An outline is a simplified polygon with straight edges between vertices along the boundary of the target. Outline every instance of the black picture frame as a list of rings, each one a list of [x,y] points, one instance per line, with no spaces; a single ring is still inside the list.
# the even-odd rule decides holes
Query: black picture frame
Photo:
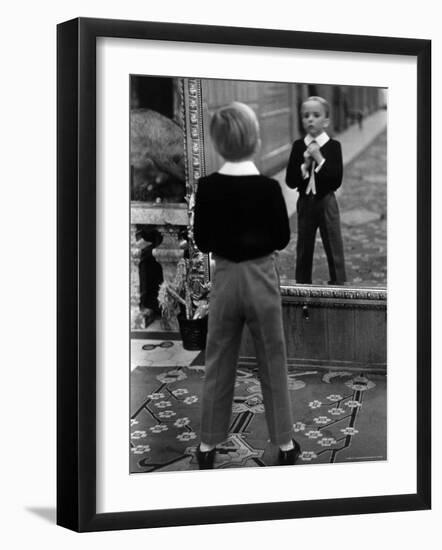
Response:
[[[349,35],[151,22],[80,18],[58,24],[57,93],[57,178],[58,182],[57,213],[57,366],[57,524],[79,532],[279,519],[419,510],[429,509],[431,505],[431,345],[430,337],[431,301],[430,279],[431,257],[431,167],[431,40]],[[98,37],[142,39],[316,50],[414,56],[417,61],[417,354],[417,450],[416,493],[367,497],[217,506],[108,513],[96,513],[96,327],[98,322],[96,311],[96,203],[96,41]]]

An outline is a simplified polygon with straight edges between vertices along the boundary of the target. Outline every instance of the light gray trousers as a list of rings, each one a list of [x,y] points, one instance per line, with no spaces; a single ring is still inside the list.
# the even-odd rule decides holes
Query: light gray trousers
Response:
[[[247,324],[254,341],[263,396],[267,424],[271,442],[277,445],[289,442],[292,436],[292,417],[288,390],[286,352],[282,320],[282,307],[278,276],[275,263],[275,254],[238,263],[217,257],[211,293],[207,343],[206,348],[206,367],[202,401],[201,440],[205,443],[215,445],[226,440],[230,422],[237,364],[243,326]]]

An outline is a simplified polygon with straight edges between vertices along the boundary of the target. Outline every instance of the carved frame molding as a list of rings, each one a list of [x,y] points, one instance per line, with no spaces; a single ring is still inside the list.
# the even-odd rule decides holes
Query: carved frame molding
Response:
[[[192,78],[180,78],[180,88],[182,96],[182,112],[184,132],[185,163],[186,185],[186,197],[188,217],[188,234],[190,253],[199,253],[194,241],[193,226],[194,216],[195,196],[197,188],[197,182],[199,178],[205,175],[204,136],[201,80]],[[204,282],[210,281],[210,267],[209,256],[205,253],[204,272]]]
[[[349,308],[386,310],[387,306],[387,289],[375,288],[330,287],[297,285],[281,285],[281,293],[284,303],[299,303],[313,307],[344,308]]]

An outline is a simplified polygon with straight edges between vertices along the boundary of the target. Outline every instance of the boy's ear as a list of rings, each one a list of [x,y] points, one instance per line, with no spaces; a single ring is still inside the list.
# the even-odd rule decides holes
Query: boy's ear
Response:
[[[255,149],[254,154],[258,153],[260,150],[262,145],[262,141],[261,138],[258,138]]]
[[[327,117],[324,121],[324,128],[327,128],[328,127],[330,123],[330,119],[328,118]]]

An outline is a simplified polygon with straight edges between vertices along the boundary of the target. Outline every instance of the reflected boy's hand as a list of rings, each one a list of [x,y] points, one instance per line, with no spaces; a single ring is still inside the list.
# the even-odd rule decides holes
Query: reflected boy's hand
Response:
[[[315,160],[318,165],[322,162],[323,158],[322,154],[321,154],[319,145],[315,142],[312,142],[307,148],[306,152],[308,152],[311,157]]]
[[[307,169],[308,168],[309,168],[311,164],[312,160],[312,157],[308,150],[307,150],[303,153],[304,159],[304,163]]]

